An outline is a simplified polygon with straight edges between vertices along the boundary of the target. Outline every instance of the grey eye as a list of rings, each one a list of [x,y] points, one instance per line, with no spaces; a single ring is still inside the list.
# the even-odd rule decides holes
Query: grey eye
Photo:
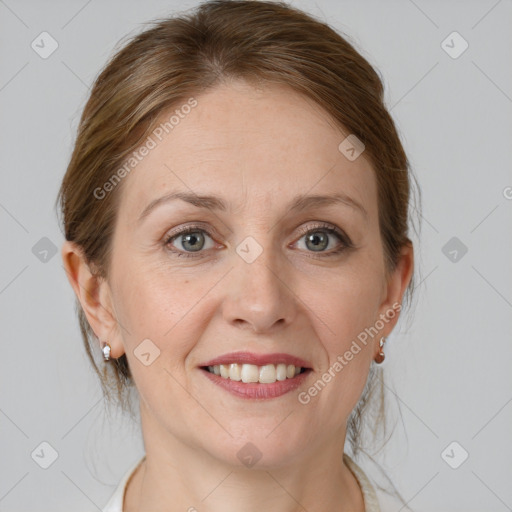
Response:
[[[329,241],[329,235],[321,231],[315,231],[305,236],[306,242],[306,246],[310,249],[314,251],[319,251],[323,250],[328,247]]]
[[[210,242],[210,246],[206,246],[207,238],[212,239],[204,230],[194,229],[189,229],[170,237],[166,242],[166,244],[171,244],[181,252],[190,252],[188,253],[198,252],[204,249],[208,249],[213,247],[213,241]]]
[[[205,242],[205,238],[203,234],[199,232],[195,232],[181,235],[182,243],[183,248],[187,250],[194,251],[194,252],[202,249]]]

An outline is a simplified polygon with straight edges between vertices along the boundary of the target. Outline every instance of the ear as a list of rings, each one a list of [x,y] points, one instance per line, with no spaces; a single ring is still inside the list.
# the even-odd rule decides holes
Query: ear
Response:
[[[395,268],[389,276],[384,288],[384,299],[379,309],[379,319],[383,320],[384,325],[379,336],[387,337],[392,331],[398,321],[403,297],[412,277],[414,266],[414,251],[412,243],[402,247],[399,260]]]
[[[92,272],[83,254],[82,249],[73,242],[65,241],[61,250],[63,265],[70,283],[80,303],[90,325],[97,338],[103,342],[108,342],[111,347],[111,358],[119,358],[124,352],[120,334],[119,325],[114,311],[111,290],[108,282]]]

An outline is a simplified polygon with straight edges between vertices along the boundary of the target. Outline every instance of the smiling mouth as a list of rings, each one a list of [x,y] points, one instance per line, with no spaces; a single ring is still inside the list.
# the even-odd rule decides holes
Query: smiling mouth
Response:
[[[251,364],[232,363],[230,364],[223,364],[211,366],[203,366],[201,369],[224,379],[250,384],[248,383],[272,384],[279,381],[284,381],[293,379],[301,374],[311,371],[311,369],[290,364],[270,364],[259,366]]]

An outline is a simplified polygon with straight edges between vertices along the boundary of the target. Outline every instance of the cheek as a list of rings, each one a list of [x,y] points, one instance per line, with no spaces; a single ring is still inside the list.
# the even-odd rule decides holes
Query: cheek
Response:
[[[331,389],[322,399],[329,402],[333,412],[338,411],[338,416],[345,417],[353,409],[360,397],[365,385],[373,355],[377,334],[373,328],[378,318],[378,312],[381,299],[381,289],[382,277],[379,273],[378,266],[362,264],[360,260],[345,272],[339,272],[317,296],[313,298],[311,303],[316,305],[316,313],[321,320],[316,321],[318,333],[326,355],[318,377]]]
[[[197,330],[202,328],[194,308],[201,296],[194,285],[190,286],[189,279],[152,271],[139,267],[136,272],[131,273],[131,279],[125,279],[120,282],[118,288],[118,299],[125,329],[121,329],[124,347],[135,385],[142,400],[157,414],[175,407],[181,401],[191,406],[186,396],[177,399],[186,380],[185,362],[188,355],[194,347],[198,336]]]
[[[155,366],[164,366],[170,370],[176,370],[193,346],[194,330],[190,323],[190,318],[196,318],[194,310],[204,292],[204,287],[198,280],[185,276],[180,276],[175,273],[159,271],[139,265],[125,272],[117,282],[116,311],[122,324],[121,332],[128,358],[133,360],[139,351],[139,347],[144,340],[151,340],[151,343],[145,342],[149,348],[160,354],[155,361]],[[134,360],[134,368],[141,365]]]
[[[323,360],[322,368],[318,372],[317,379],[313,385],[307,392],[316,400],[319,410],[330,410],[330,416],[328,422],[333,428],[346,421],[359,400],[364,389],[373,355],[373,339],[365,333],[365,328],[372,325],[374,320],[369,307],[374,299],[374,294],[370,289],[364,294],[359,288],[357,294],[337,293],[337,300],[325,305],[331,309],[331,321],[328,328],[323,328],[321,341],[326,356]]]
[[[351,269],[346,272],[340,273],[331,278],[328,287],[319,292],[312,303],[317,304],[316,309],[324,324],[322,331],[326,334],[326,342],[329,353],[337,355],[350,348],[351,342],[367,329],[374,325],[378,317],[379,306],[382,299],[381,295],[382,281],[380,274],[374,269],[361,267],[357,269]],[[362,345],[363,350],[366,345]]]
[[[199,280],[195,278],[192,271],[189,276],[185,273],[176,271],[161,258],[132,257],[123,261],[122,270],[117,273],[116,287],[126,322],[131,324],[134,330],[151,332],[158,338],[162,336],[178,322],[192,308],[203,288]]]

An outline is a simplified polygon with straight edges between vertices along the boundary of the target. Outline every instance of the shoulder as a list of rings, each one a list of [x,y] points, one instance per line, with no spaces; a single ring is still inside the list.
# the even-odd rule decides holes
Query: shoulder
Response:
[[[360,485],[363,496],[365,507],[365,512],[382,512],[379,505],[379,501],[375,490],[369,479],[363,470],[348,454],[344,453],[343,458],[345,462],[354,475]]]
[[[107,503],[102,509],[102,512],[123,512],[124,498],[125,493],[128,482],[144,459],[145,455],[144,456],[131,465],[127,471],[124,474],[118,484],[114,492]]]
[[[377,490],[377,494],[379,502],[381,512],[395,512],[399,510],[412,510],[408,507],[404,509],[404,503],[399,500],[398,498],[378,489]]]
[[[395,512],[404,508],[404,503],[396,496],[390,494],[381,488],[373,485],[368,477],[361,467],[350,457],[345,453],[343,457],[347,465],[352,471],[359,483],[362,490],[365,503],[365,512]],[[407,510],[411,510],[409,507]]]

